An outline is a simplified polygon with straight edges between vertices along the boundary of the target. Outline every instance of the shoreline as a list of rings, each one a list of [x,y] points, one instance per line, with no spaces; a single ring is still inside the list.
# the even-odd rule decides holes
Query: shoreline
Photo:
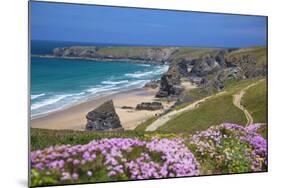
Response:
[[[108,62],[113,62],[115,61],[120,62],[133,63],[137,64],[160,65],[168,65],[168,63],[164,63],[159,61],[153,61],[137,59],[132,59],[124,58],[126,59],[119,58],[113,59],[115,58],[99,58],[81,57],[65,57],[50,55],[38,55],[34,54],[30,56],[32,57],[47,58],[70,59],[77,60],[101,61],[104,62],[110,61]]]
[[[162,113],[165,109],[170,108],[173,104],[173,102],[163,102],[164,109],[160,110],[151,111],[143,110],[138,111],[133,109],[122,109],[122,106],[130,106],[135,108],[138,103],[145,102],[151,102],[159,100],[155,96],[157,89],[139,88],[119,92],[103,96],[99,96],[77,104],[64,109],[48,113],[39,117],[35,117],[30,120],[30,128],[55,129],[59,130],[66,129],[77,130],[84,131],[86,126],[86,114],[90,111],[96,108],[105,102],[112,99],[115,107],[116,112],[120,119],[122,126],[125,130],[132,130],[140,124],[150,118],[158,114]]]
[[[30,120],[34,120],[40,118],[42,118],[57,112],[66,110],[70,108],[74,107],[81,104],[89,102],[93,100],[100,100],[98,99],[106,98],[112,96],[116,94],[120,94],[134,91],[135,90],[139,90],[143,88],[144,89],[143,87],[139,87],[135,88],[132,88],[124,90],[114,91],[109,92],[101,93],[102,96],[98,96],[92,95],[94,96],[89,96],[73,103],[65,106],[65,107],[54,110],[39,114],[37,114],[33,116],[31,116]]]

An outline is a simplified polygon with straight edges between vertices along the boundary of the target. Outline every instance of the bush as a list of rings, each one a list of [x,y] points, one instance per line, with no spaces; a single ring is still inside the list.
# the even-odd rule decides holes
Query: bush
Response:
[[[148,179],[169,177],[192,176],[199,175],[199,166],[194,156],[183,143],[183,139],[173,138],[175,139],[162,139],[154,138],[149,141],[143,141],[138,139],[126,138],[112,138],[110,139],[95,140],[85,145],[65,145],[50,147],[40,150],[33,151],[31,154],[31,163],[32,173],[31,178],[32,186],[78,183],[81,182],[96,182],[135,179]]]
[[[218,126],[213,126],[205,131],[199,132],[190,138],[190,147],[194,152],[198,161],[203,164],[209,167],[209,171],[202,172],[207,174],[211,171],[212,174],[237,173],[257,171],[267,171],[267,141],[261,136],[257,132],[260,127],[260,124],[254,124],[247,127],[243,127],[239,125],[226,123]]]

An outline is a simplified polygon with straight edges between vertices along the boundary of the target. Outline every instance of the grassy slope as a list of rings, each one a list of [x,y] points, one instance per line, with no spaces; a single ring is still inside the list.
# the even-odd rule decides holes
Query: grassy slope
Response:
[[[203,103],[197,108],[191,111],[186,112],[179,115],[175,117],[168,122],[166,124],[159,128],[159,131],[170,132],[182,132],[193,133],[197,131],[204,130],[213,125],[216,125],[224,122],[228,122],[241,124],[245,124],[246,120],[245,116],[243,112],[233,105],[232,101],[233,99],[232,95],[248,85],[257,81],[255,80],[246,80],[237,82],[232,80],[226,83],[226,89],[227,93],[219,96],[214,97],[208,100]]]
[[[160,128],[161,131],[182,132],[182,131],[190,133],[194,133],[197,131],[205,130],[210,126],[219,124],[225,122],[230,122],[240,124],[245,124],[246,122],[243,112],[232,105],[232,96],[224,94],[225,95],[215,97],[206,101],[197,108],[193,110],[179,115],[174,118],[161,127]]]
[[[177,110],[182,108],[185,107],[190,104],[194,101],[199,100],[207,96],[208,94],[204,91],[200,90],[199,88],[195,88],[195,89],[188,91],[188,95],[190,99],[190,102],[184,103],[175,107],[176,110],[177,108]],[[155,117],[153,117],[151,118],[137,126],[134,130],[135,131],[145,131],[147,127],[151,124],[158,118]]]
[[[147,127],[148,126],[156,120],[156,117],[152,117],[150,118],[136,127],[134,130],[135,131],[145,131]]]
[[[250,113],[252,115],[254,122],[265,123],[267,122],[267,89],[266,82],[265,80],[254,86],[252,87],[247,90],[246,93],[242,99],[242,103]]]
[[[171,48],[169,47],[156,47],[158,46],[152,47],[135,47],[131,46],[133,47],[99,47],[98,53],[101,55],[108,55],[117,56],[115,57],[121,56],[136,57],[147,52],[152,49],[160,49]],[[172,59],[174,63],[175,62],[179,59],[184,58],[197,58],[206,53],[206,52],[210,52],[216,50],[215,48],[199,48],[186,47],[182,48],[178,48],[170,57],[171,61]]]
[[[226,58],[238,57],[244,55],[251,54],[255,56],[257,60],[257,65],[261,65],[259,66],[266,65],[267,63],[267,47],[262,46],[260,47],[243,48],[236,50],[230,53]]]
[[[170,58],[176,60],[182,58],[187,58],[189,59],[198,58],[204,54],[208,52],[211,52],[218,49],[214,48],[179,48],[177,52],[173,53]]]
[[[136,131],[118,131],[120,132],[114,131],[97,132],[91,131],[85,131],[63,130],[53,130],[41,129],[31,128],[31,150],[43,149],[43,148],[51,146],[67,144],[73,145],[80,144],[86,144],[93,140],[97,140],[105,138],[138,138],[143,140],[153,138],[151,137],[166,138],[173,138],[178,136],[179,135],[171,134],[160,134],[152,132]],[[180,136],[184,137],[183,135]]]
[[[98,53],[102,55],[106,55],[121,56],[127,56],[131,57],[134,56],[138,56],[140,54],[146,52],[144,51],[151,49],[148,47],[103,47],[99,49]]]
[[[125,137],[129,138],[134,137],[140,138],[144,136],[143,133],[134,132],[130,131],[122,132],[92,132],[84,131],[62,130],[56,130],[36,129],[32,128],[31,131],[31,150],[41,149],[46,147],[48,146],[66,144],[85,144],[89,142],[94,139],[110,138],[117,137]]]

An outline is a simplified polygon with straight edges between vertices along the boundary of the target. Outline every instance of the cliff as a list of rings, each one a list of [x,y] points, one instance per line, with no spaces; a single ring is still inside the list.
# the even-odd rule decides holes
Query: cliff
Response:
[[[159,97],[179,96],[182,90],[180,80],[184,78],[210,91],[214,89],[217,90],[222,90],[224,87],[224,81],[230,79],[249,79],[266,75],[267,71],[267,47],[259,47],[235,49],[203,48],[170,47],[113,47],[109,46],[105,47],[93,46],[72,46],[74,47],[55,48],[53,51],[53,57],[89,59],[106,60],[130,60],[130,62],[136,62],[160,64],[166,63],[170,66],[168,71],[160,78],[160,89],[156,96]]]
[[[150,63],[165,63],[171,55],[174,51],[175,52],[177,48],[168,48],[146,47],[106,47],[86,46],[75,46],[71,47],[61,48],[56,48],[53,50],[53,54],[55,57],[72,58],[83,58],[88,59],[86,58],[99,59],[106,59],[115,60],[126,59],[135,60],[146,61]]]

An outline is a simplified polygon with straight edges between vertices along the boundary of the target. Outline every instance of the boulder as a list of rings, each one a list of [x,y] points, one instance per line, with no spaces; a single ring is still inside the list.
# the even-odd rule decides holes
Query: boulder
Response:
[[[92,111],[89,112],[86,116],[87,119],[86,130],[91,131],[97,131],[116,130],[121,130],[122,128],[119,118],[115,110],[112,99],[108,101],[104,103],[100,106]]]
[[[181,91],[180,86],[181,81],[180,80],[181,76],[179,70],[177,66],[171,66],[168,71],[168,72],[164,74],[161,78],[160,83],[160,88],[156,95],[156,97],[161,98],[170,96],[179,95],[180,91]]]
[[[128,106],[122,106],[121,109],[126,109],[130,110],[131,108],[131,110],[135,108],[134,107]]]
[[[136,110],[151,110],[151,111],[163,109],[163,107],[162,103],[158,102],[150,102],[152,103],[148,102],[142,102],[142,103],[137,105],[136,108]]]
[[[146,83],[144,87],[146,88],[150,88],[155,89],[158,87],[159,87],[160,83],[160,80],[153,80],[151,81],[147,83]]]

